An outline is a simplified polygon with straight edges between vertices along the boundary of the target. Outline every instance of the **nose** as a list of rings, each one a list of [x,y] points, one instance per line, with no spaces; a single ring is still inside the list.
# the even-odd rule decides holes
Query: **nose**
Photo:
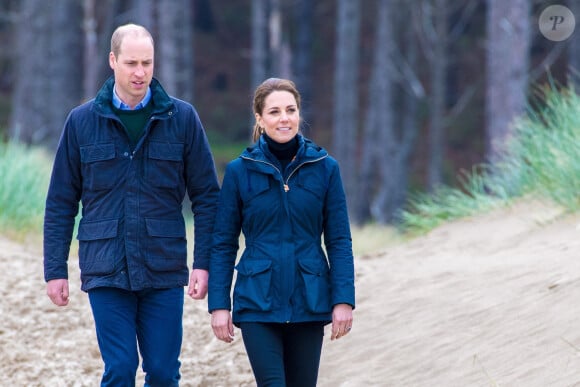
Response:
[[[139,65],[135,71],[135,75],[141,77],[145,75],[144,67],[140,65]]]

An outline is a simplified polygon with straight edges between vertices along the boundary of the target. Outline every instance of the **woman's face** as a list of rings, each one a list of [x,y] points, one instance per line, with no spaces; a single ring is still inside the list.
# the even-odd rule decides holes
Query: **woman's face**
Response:
[[[287,91],[273,91],[264,99],[264,107],[261,115],[256,113],[256,120],[260,126],[271,139],[279,143],[285,143],[293,139],[298,132],[300,119],[299,111],[296,100],[293,94]]]

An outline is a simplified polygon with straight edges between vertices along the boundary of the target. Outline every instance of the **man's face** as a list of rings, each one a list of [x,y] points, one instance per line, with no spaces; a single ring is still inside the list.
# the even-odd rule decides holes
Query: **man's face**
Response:
[[[152,80],[154,67],[154,49],[152,41],[149,37],[144,37],[128,35],[122,41],[118,56],[111,52],[109,56],[109,63],[114,72],[115,82],[115,89],[118,95],[123,102],[133,108],[143,99]]]

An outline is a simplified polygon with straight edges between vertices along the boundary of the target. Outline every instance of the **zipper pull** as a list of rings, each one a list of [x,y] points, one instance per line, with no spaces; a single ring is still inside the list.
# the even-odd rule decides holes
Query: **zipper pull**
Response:
[[[286,184],[284,184],[284,191],[287,192],[290,190],[289,186]]]

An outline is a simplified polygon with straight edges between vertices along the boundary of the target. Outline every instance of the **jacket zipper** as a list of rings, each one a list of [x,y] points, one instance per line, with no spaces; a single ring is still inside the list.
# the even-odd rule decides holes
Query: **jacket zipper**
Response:
[[[290,188],[288,183],[291,177],[298,169],[304,165],[309,163],[313,163],[321,160],[327,157],[329,155],[326,155],[313,160],[311,160],[305,161],[300,164],[294,168],[283,183],[283,188],[285,192],[289,192]],[[269,162],[255,159],[243,156],[241,158],[246,159],[252,161],[261,163],[272,166],[280,175],[283,179],[283,176],[280,170],[273,164]]]
[[[285,182],[284,183],[284,188],[285,192],[288,192],[290,189],[288,184],[291,177],[299,168],[306,164],[311,163],[317,162],[327,157],[327,155],[326,155],[317,159],[305,161],[300,164],[294,168],[288,176]]]
[[[255,159],[243,156],[241,156],[242,158],[247,160],[265,164],[270,166],[274,168],[279,174],[282,178],[283,177],[281,171],[273,164],[269,162]],[[284,184],[284,189],[286,192],[286,184]]]

